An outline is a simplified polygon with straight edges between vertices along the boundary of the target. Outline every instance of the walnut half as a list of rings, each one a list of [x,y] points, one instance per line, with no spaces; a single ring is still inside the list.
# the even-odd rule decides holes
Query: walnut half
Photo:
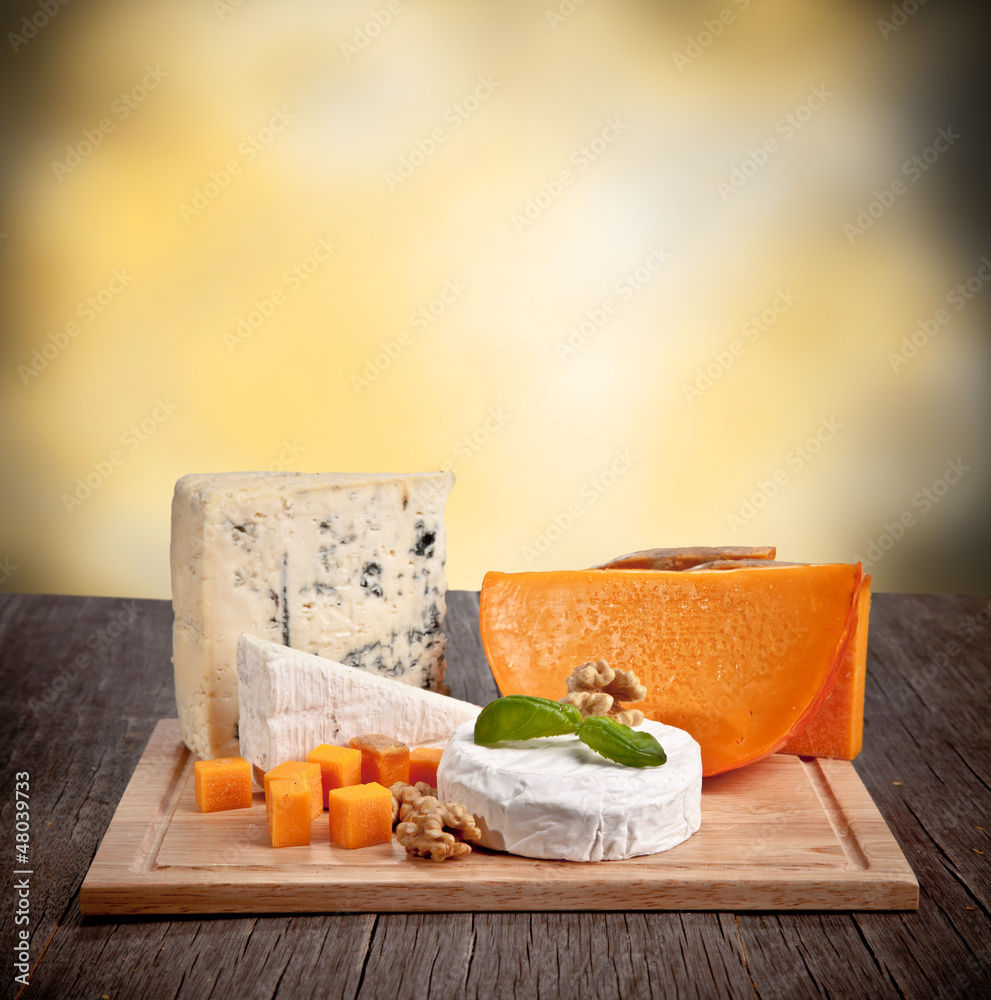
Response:
[[[575,669],[566,681],[567,694],[558,701],[574,705],[578,708],[584,718],[591,716],[607,716],[630,727],[638,725],[644,720],[644,713],[638,710],[625,708],[621,702],[637,702],[646,697],[647,690],[632,671],[615,670],[604,660],[586,662]]]
[[[441,802],[434,796],[423,795],[413,801],[405,818],[396,828],[396,839],[405,847],[407,854],[429,858],[434,861],[442,861],[450,857],[463,857],[470,853],[471,847],[464,840],[477,841],[481,836],[481,832],[465,806],[459,803]]]
[[[392,797],[392,825],[394,830],[398,822],[406,820],[408,815],[416,801],[424,796],[436,796],[436,790],[425,782],[417,782],[415,786],[404,782],[397,782],[390,786],[390,790]]]

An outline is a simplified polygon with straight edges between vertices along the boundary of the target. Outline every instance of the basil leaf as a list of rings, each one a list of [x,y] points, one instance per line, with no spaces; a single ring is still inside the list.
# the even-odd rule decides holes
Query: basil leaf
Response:
[[[474,739],[477,744],[486,745],[504,741],[519,740],[574,733],[582,722],[581,714],[574,706],[542,698],[522,695],[513,695],[498,699],[485,706],[476,718],[474,730]]]
[[[582,742],[601,755],[620,764],[633,767],[659,766],[667,762],[666,754],[659,742],[649,733],[635,730],[605,716],[590,716],[577,729],[577,735]]]

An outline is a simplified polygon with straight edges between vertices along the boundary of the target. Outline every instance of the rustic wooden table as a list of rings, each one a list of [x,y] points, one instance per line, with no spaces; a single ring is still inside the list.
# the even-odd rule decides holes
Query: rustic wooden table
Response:
[[[920,882],[920,909],[905,913],[439,913],[158,919],[81,918],[78,901],[80,885],[155,722],[175,715],[170,659],[171,607],[164,602],[30,595],[0,595],[0,677],[4,686],[2,815],[9,845],[4,854],[2,912],[7,996],[121,998],[418,997],[773,997],[970,998],[991,996],[991,818],[988,814],[991,756],[991,602],[987,597],[877,594],[871,614],[865,744],[856,768],[909,859]],[[482,702],[498,694],[477,639],[477,594],[456,591],[449,596],[449,676],[454,696]],[[15,860],[15,787],[22,771],[29,775],[29,865]],[[23,928],[29,931],[30,984],[16,983],[11,950]]]

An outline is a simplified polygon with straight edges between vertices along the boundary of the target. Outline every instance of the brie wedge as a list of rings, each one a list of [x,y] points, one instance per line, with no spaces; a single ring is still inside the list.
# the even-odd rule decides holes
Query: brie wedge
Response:
[[[447,739],[458,725],[477,716],[481,707],[248,635],[241,634],[237,646],[237,683],[240,755],[265,772],[285,760],[305,760],[307,752],[324,743],[346,746],[353,736],[380,732],[413,746]]]
[[[701,822],[702,759],[698,743],[685,731],[648,720],[635,728],[652,733],[667,753],[667,763],[657,767],[632,768],[612,762],[583,745],[576,736],[562,736],[486,747],[474,743],[474,721],[461,725],[450,739],[438,769],[438,797],[463,804],[479,819],[482,846],[534,858],[585,861],[614,860],[661,852],[678,845],[698,830]]]

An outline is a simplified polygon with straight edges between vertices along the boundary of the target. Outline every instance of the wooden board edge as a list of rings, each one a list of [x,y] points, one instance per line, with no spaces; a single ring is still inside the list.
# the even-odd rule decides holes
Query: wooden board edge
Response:
[[[181,741],[178,719],[164,719],[157,723],[139,759],[79,890],[80,908],[83,915],[106,913],[103,908],[91,909],[102,892],[100,887],[109,878],[113,884],[148,873],[154,868],[156,855],[179,799],[187,771],[192,767],[192,755]],[[135,824],[126,818],[134,809],[151,818],[142,825]]]
[[[477,880],[459,884],[446,880],[431,887],[398,885],[393,881],[323,881],[313,885],[284,885],[263,874],[259,879],[241,879],[235,884],[191,885],[180,874],[167,884],[160,883],[138,893],[106,881],[92,886],[87,915],[322,913],[405,912],[494,912],[617,911],[614,891],[577,886],[572,879],[561,883],[546,879],[531,893],[521,893],[519,879]],[[710,876],[667,878],[664,882],[644,880],[627,888],[622,911],[728,911],[773,912],[900,911],[916,909],[916,885],[902,880],[870,881],[864,878],[833,879],[826,885],[817,878],[736,878],[728,871],[725,878],[714,883]],[[246,883],[255,887],[249,899],[243,893]]]
[[[810,777],[818,770],[833,802],[828,804],[813,778],[813,783],[834,828],[837,838],[853,864],[886,881],[896,882],[911,890],[914,901],[907,909],[917,909],[919,898],[918,881],[902,849],[853,765],[849,760],[814,759],[806,764]]]

